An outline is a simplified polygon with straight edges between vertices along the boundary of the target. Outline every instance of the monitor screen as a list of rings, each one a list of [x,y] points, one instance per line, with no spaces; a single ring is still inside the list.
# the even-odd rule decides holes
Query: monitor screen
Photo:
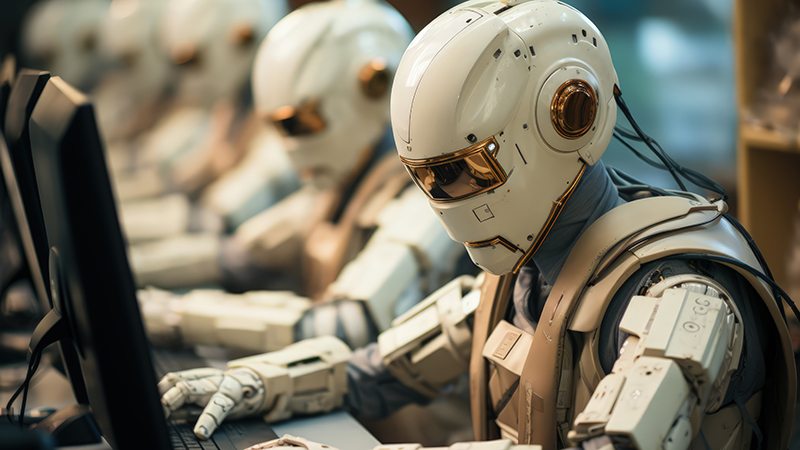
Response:
[[[156,379],[135,294],[135,287],[130,270],[92,106],[85,96],[57,77],[52,77],[47,82],[33,110],[29,124],[31,151],[48,245],[49,278],[54,308],[60,312],[69,327],[67,342],[75,348],[92,410],[104,436],[114,449],[143,448],[150,450],[171,448],[163,412],[156,387]]]

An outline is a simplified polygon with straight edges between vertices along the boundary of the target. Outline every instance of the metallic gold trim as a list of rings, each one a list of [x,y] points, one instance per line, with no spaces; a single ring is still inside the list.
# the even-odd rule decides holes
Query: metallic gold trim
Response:
[[[426,168],[432,166],[440,165],[460,160],[478,153],[483,153],[486,161],[493,174],[501,181],[500,186],[507,181],[507,175],[502,167],[497,161],[495,157],[499,151],[499,145],[493,136],[471,146],[453,153],[429,158],[419,159],[408,159],[400,155],[399,157],[402,163],[406,165],[407,170],[416,184],[417,179],[410,169],[420,167]],[[497,188],[498,185],[479,190],[465,196],[449,199],[434,199],[426,189],[421,189],[432,202],[441,203],[446,203],[464,200],[492,190]],[[495,147],[494,150],[487,149],[492,143]]]
[[[480,241],[472,241],[464,242],[464,245],[471,248],[480,248],[484,247],[493,246],[499,244],[505,247],[513,252],[519,251],[524,254],[524,251],[511,243],[510,241],[505,238],[501,236],[496,236],[496,237]]]
[[[190,43],[181,43],[173,46],[170,50],[170,60],[176,65],[191,65],[197,63],[200,58],[199,52],[196,46]]]
[[[385,58],[375,58],[361,68],[358,75],[360,88],[367,97],[373,99],[378,99],[384,96],[389,90],[390,76]]]
[[[535,240],[529,249],[516,264],[513,270],[515,274],[523,267],[538,250],[549,233],[564,207],[575,189],[586,169],[586,164],[584,164],[568,189],[554,203],[550,213],[545,223],[538,234]]]
[[[573,79],[565,82],[558,88],[551,102],[551,121],[557,133],[563,137],[570,140],[577,139],[586,134],[592,126],[598,106],[597,96],[592,87],[583,80]]]
[[[495,144],[496,148],[494,152],[486,152],[495,155],[499,149],[497,142],[493,136],[492,136],[476,144],[449,154],[434,157],[419,159],[409,159],[399,155],[401,161],[406,165],[412,167],[423,167],[443,164],[457,160],[475,153],[478,153],[488,146],[490,142]]]
[[[252,26],[246,23],[240,23],[232,28],[229,32],[229,40],[233,43],[240,46],[251,44],[255,41],[256,36]]]

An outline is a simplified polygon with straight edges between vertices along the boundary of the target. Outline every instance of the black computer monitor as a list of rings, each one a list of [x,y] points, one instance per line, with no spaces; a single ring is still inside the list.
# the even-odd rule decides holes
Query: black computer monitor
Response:
[[[0,142],[0,165],[7,199],[11,205],[18,235],[28,267],[28,271],[33,289],[39,299],[43,315],[52,309],[52,302],[50,298],[48,260],[49,250],[31,153],[28,123],[34,108],[50,76],[48,72],[26,69],[22,69],[18,74],[8,95],[8,102],[3,106],[5,139]],[[71,382],[74,394],[79,403],[88,403],[88,397],[78,362],[78,355],[73,347],[59,344],[65,372]]]
[[[86,97],[57,77],[48,80],[34,109],[29,124],[32,157],[49,249],[49,280],[52,292],[53,309],[43,321],[57,324],[53,329],[62,331],[59,337],[76,349],[91,408],[105,438],[114,449],[171,449],[165,419],[156,386],[156,379],[135,294],[135,287],[130,270],[92,107]],[[31,347],[36,352],[36,341],[45,335],[46,324],[34,331]]]
[[[48,72],[26,69],[22,69],[16,77],[4,111],[4,132],[8,146],[7,151],[0,152],[0,163],[2,167],[5,184],[12,205],[23,250],[30,272],[32,286],[40,301],[45,313],[52,307],[46,280],[49,280],[47,264],[48,248],[31,156],[28,122],[34,107],[50,76]]]

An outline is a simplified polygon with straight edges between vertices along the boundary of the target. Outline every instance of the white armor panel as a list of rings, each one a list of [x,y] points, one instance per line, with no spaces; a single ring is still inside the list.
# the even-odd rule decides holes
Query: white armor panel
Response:
[[[473,282],[472,277],[462,276],[449,283],[435,292],[425,300],[395,320],[392,327],[379,336],[378,341],[381,354],[387,367],[403,383],[425,395],[436,397],[441,388],[468,370],[472,335],[468,320],[477,307],[480,300],[480,288],[482,276]]]
[[[220,247],[220,236],[216,233],[198,233],[182,235],[174,238],[151,242],[131,247],[129,253],[131,268],[138,286],[154,285],[163,288],[210,285],[219,282],[222,277],[219,261]]]
[[[205,189],[200,200],[202,204],[222,217],[225,221],[229,229],[236,229],[247,220],[270,207],[300,187],[299,181],[279,140],[276,131],[267,125],[260,125],[263,127],[250,144],[246,154],[237,166],[227,172]]]
[[[188,344],[226,348],[237,354],[249,354],[283,348],[295,341],[294,326],[311,305],[311,300],[285,291],[272,292],[262,291],[253,291],[242,294],[231,294],[216,290],[195,290],[182,296],[152,288],[138,291],[142,312],[148,335],[154,343],[171,347]]]
[[[201,207],[193,207],[186,195],[176,193],[160,197],[123,203],[119,205],[121,227],[128,242],[132,244],[179,235],[185,233],[190,230],[194,231],[221,232],[223,228],[222,220],[217,214]]]
[[[441,285],[443,275],[450,275],[458,257],[463,253],[461,245],[449,239],[444,229],[434,215],[430,214],[428,204],[423,194],[413,187],[409,187],[398,197],[381,208],[377,218],[377,229],[364,248],[355,259],[346,264],[336,281],[330,287],[328,293],[330,298],[344,298],[366,302],[378,329],[382,331],[388,329],[393,318],[397,316],[398,302],[408,286],[415,282],[419,298],[433,287]],[[424,274],[424,279],[420,278],[420,274]]]
[[[233,237],[239,247],[243,249],[256,264],[267,269],[281,269],[285,270],[296,266],[302,247],[303,242],[314,222],[314,208],[322,193],[312,186],[305,186],[275,205],[244,222],[236,231]]]
[[[662,446],[668,435],[676,437],[688,425],[687,445],[699,430],[700,422],[689,423],[689,418],[716,408],[724,397],[730,375],[737,367],[743,339],[740,320],[715,289],[705,292],[706,285],[695,283],[692,289],[672,288],[663,291],[659,297],[633,296],[619,328],[637,337],[636,347],[625,350],[634,352],[633,361],[616,364],[613,372],[605,377],[584,410],[575,420],[576,429],[570,433],[571,438],[581,439],[602,432],[636,448],[656,448]]]

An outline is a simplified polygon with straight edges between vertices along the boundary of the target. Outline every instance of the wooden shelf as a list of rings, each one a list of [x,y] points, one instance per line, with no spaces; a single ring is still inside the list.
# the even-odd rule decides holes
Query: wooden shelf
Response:
[[[756,147],[765,150],[770,150],[792,152],[800,152],[800,133],[793,139],[788,138],[785,134],[775,131],[753,126],[745,122],[741,122],[739,126],[739,136],[742,141],[746,142],[749,147]]]
[[[800,198],[800,134],[795,138],[772,130],[756,127],[740,120],[737,155],[738,163],[738,218],[753,236],[779,284],[785,288],[789,287],[790,277],[786,269],[794,233],[794,222],[799,214],[798,205]],[[749,109],[757,97],[756,93],[766,78],[772,64],[772,50],[771,35],[781,24],[782,18],[789,16],[788,11],[800,8],[799,0],[735,0],[733,31],[735,47],[738,107],[741,113]]]

